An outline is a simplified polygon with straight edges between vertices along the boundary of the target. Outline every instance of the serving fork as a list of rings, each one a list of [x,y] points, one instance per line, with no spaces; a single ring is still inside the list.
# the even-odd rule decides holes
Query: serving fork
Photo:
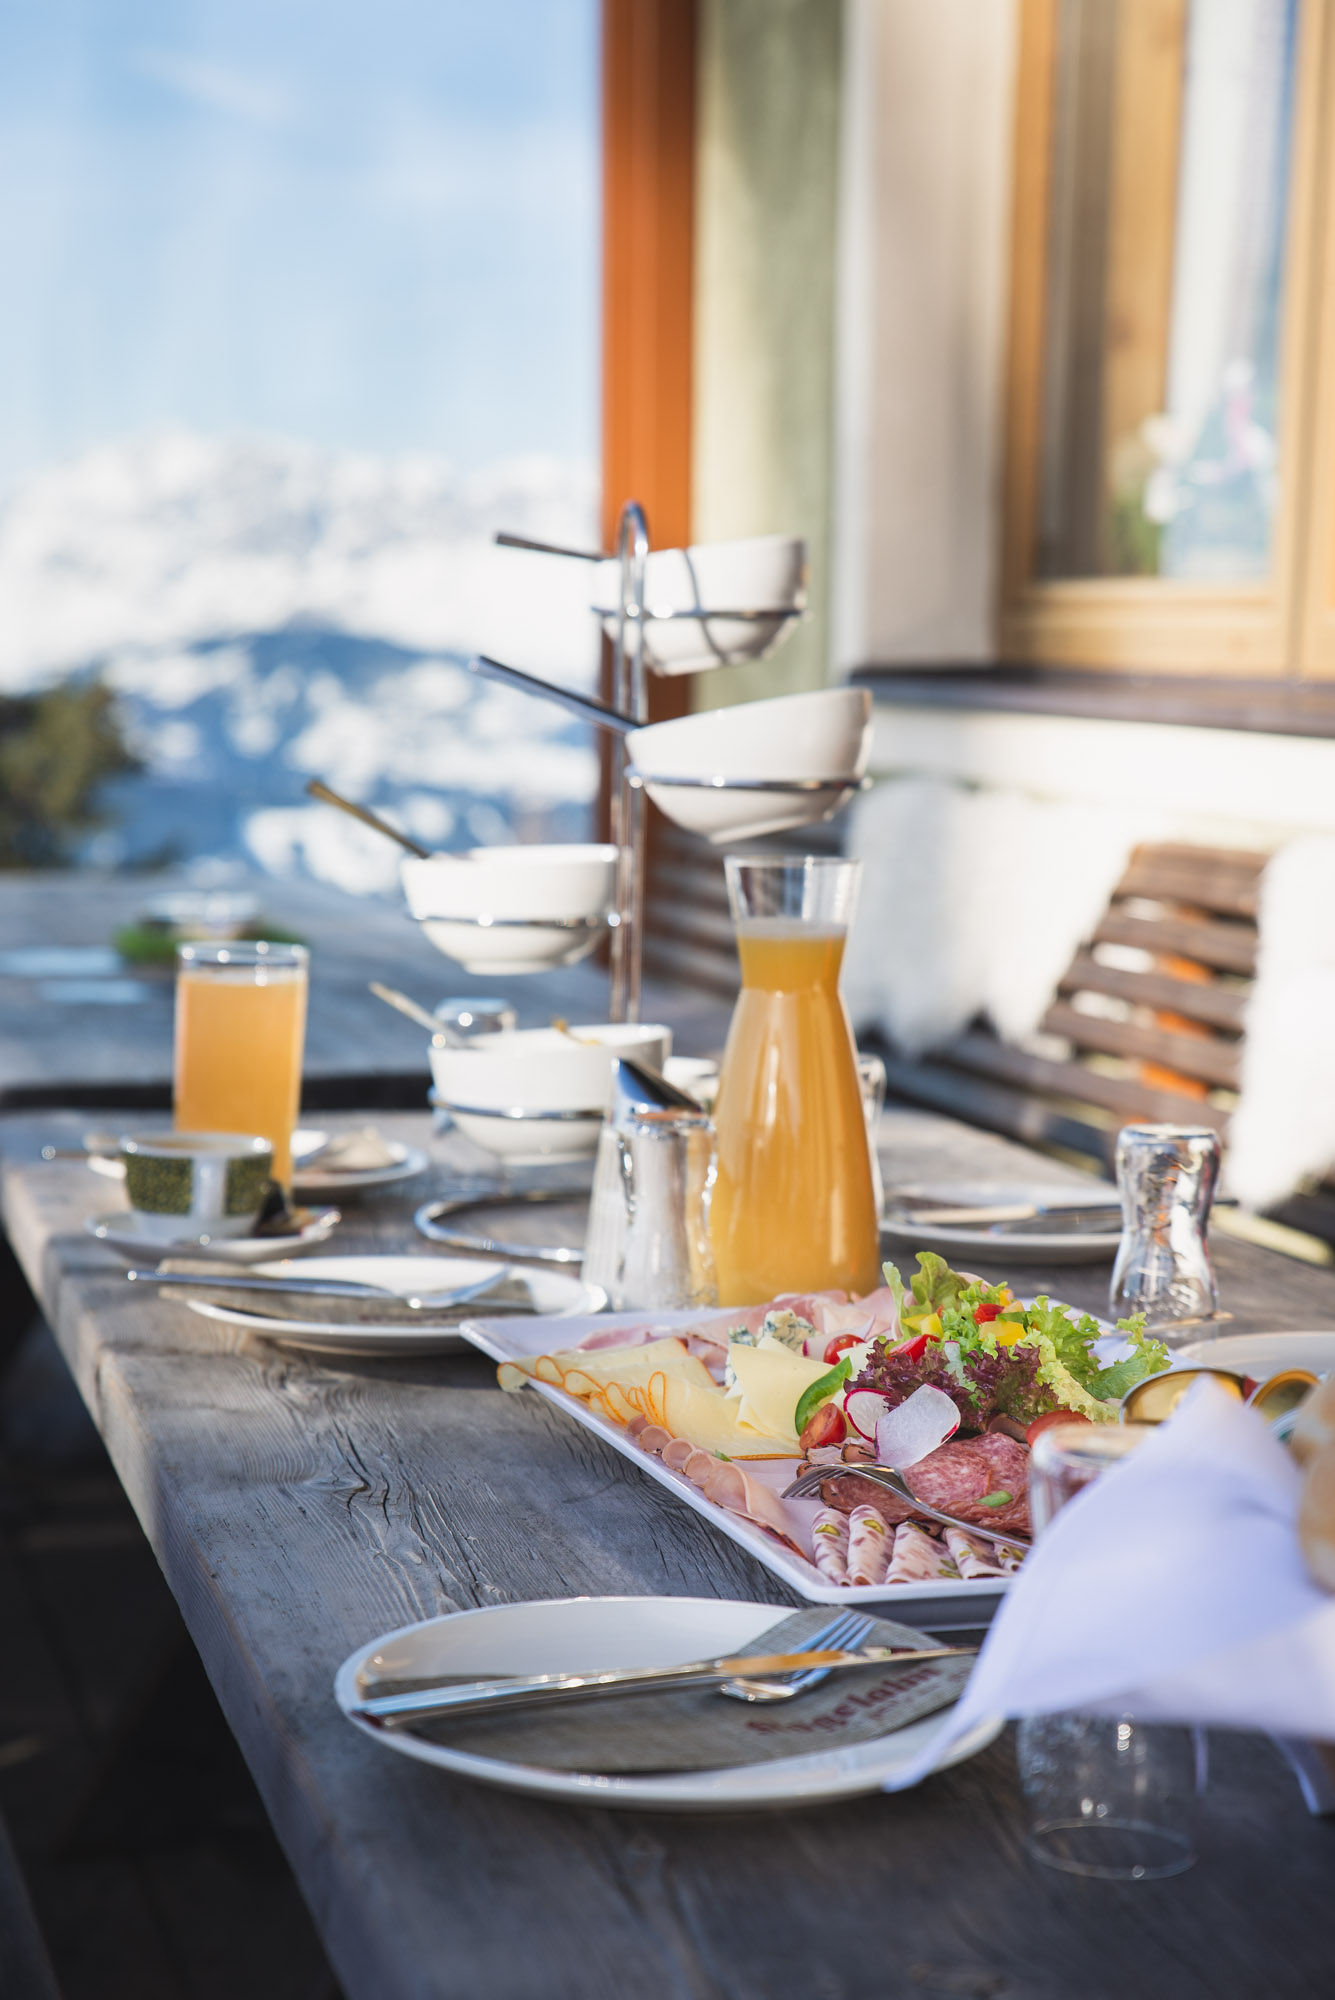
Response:
[[[818,1491],[825,1480],[851,1476],[859,1476],[892,1492],[925,1517],[996,1544],[1020,1556],[1028,1554],[1031,1545],[1028,1540],[963,1519],[926,1503],[914,1495],[899,1472],[886,1466],[857,1463],[813,1468],[796,1479],[783,1489],[780,1498],[808,1497]]]

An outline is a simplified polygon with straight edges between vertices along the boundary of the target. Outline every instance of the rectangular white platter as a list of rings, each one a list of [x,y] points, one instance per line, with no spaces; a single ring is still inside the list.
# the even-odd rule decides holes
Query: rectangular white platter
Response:
[[[561,1408],[704,1517],[808,1602],[832,1605],[878,1607],[893,1617],[895,1605],[912,1611],[912,1622],[934,1631],[975,1627],[989,1622],[1007,1586],[1006,1579],[944,1580],[925,1583],[845,1587],[828,1582],[810,1561],[801,1558],[753,1524],[717,1505],[686,1477],[671,1470],[655,1455],[640,1449],[626,1431],[557,1386],[533,1380],[529,1388]],[[498,1362],[575,1348],[590,1333],[623,1326],[627,1331],[648,1327],[665,1334],[691,1327],[703,1317],[699,1311],[661,1311],[550,1318],[522,1316],[464,1321],[458,1330],[467,1341]],[[748,1464],[747,1471],[778,1491],[793,1478],[793,1461],[761,1461]],[[784,1503],[793,1511],[795,1535],[801,1539],[818,1509],[815,1501],[797,1500]]]

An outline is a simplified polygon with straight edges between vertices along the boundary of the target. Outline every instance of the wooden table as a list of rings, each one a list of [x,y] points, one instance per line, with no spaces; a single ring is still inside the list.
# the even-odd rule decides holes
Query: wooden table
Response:
[[[615,2000],[640,1989],[668,2000],[835,2000],[944,1994],[1039,2000],[1278,2000],[1330,1991],[1332,1826],[1307,1816],[1292,1777],[1264,1738],[1216,1735],[1198,1867],[1167,1884],[1107,1885],[1052,1875],[1026,1860],[1008,1741],[909,1795],[774,1815],[663,1816],[560,1807],[484,1789],[380,1751],[343,1722],[329,1691],[334,1668],[356,1644],[386,1628],[452,1608],[582,1592],[704,1594],[787,1602],[770,1575],[656,1484],[535,1395],[502,1396],[480,1357],[321,1363],[271,1348],[190,1315],[178,1301],[129,1293],[116,1260],[80,1232],[81,1217],[108,1192],[76,1162],[39,1163],[40,1144],[75,1132],[74,1115],[0,1119],[3,1219],[168,1579],[312,1909],[349,2000]],[[1235,1242],[1218,1243],[1224,1296],[1241,1317],[1289,1327],[1335,1323],[1335,1278]],[[1033,1170],[1017,1148],[921,1113],[890,1115],[884,1145],[888,1178]],[[340,1240],[350,1247],[404,1242],[416,1189],[351,1210]],[[1031,1276],[1079,1304],[1098,1305],[1108,1274],[1100,1268]]]
[[[110,945],[114,930],[133,922],[151,898],[182,884],[173,878],[76,873],[0,874],[0,1107],[168,1105],[171,1095],[173,982],[170,968],[143,972],[121,965]],[[433,949],[401,904],[386,898],[352,896],[324,884],[258,878],[249,883],[269,920],[307,941],[312,954],[304,1097],[309,1108],[422,1104],[429,1082],[424,1033],[368,993],[372,978],[406,991],[428,1006],[447,995],[475,996],[496,990],[497,981],[471,976]],[[554,1013],[575,1021],[602,1021],[607,1015],[607,973],[593,959],[563,970],[499,982],[524,1026],[545,1025]],[[674,1029],[678,1054],[708,1053],[722,1047],[729,1010],[725,1002],[660,980],[645,983],[642,1019],[666,1019]]]

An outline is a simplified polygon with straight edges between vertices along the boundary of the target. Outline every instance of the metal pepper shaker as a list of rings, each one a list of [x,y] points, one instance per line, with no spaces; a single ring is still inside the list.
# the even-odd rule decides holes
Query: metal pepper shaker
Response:
[[[1110,1287],[1110,1311],[1115,1319],[1143,1312],[1149,1329],[1168,1346],[1190,1337],[1198,1323],[1218,1316],[1218,1292],[1208,1250],[1207,1223],[1219,1176],[1221,1151],[1218,1133],[1208,1126],[1145,1124],[1124,1126],[1117,1139],[1116,1166],[1123,1211],[1123,1230]]]

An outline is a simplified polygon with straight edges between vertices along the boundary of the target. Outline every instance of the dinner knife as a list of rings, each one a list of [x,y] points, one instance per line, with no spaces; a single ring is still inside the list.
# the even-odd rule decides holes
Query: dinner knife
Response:
[[[480,1301],[503,1282],[514,1282],[514,1274],[506,1267],[468,1285],[416,1296],[406,1295],[388,1288],[358,1281],[329,1278],[280,1278],[248,1274],[224,1275],[132,1269],[125,1273],[128,1282],[152,1283],[161,1286],[191,1286],[195,1289],[249,1291],[347,1298],[401,1305],[415,1311],[443,1310]],[[524,1310],[531,1310],[531,1299],[525,1303]]]
[[[814,1668],[832,1671],[860,1667],[909,1665],[975,1655],[978,1648],[945,1646],[912,1650],[870,1646],[856,1651],[816,1650],[761,1656],[725,1657],[676,1666],[610,1670],[579,1674],[555,1674],[502,1678],[426,1688],[364,1699],[349,1712],[352,1718],[388,1730],[459,1714],[480,1714],[615,1695],[637,1694],[715,1685],[738,1678],[765,1676]]]

